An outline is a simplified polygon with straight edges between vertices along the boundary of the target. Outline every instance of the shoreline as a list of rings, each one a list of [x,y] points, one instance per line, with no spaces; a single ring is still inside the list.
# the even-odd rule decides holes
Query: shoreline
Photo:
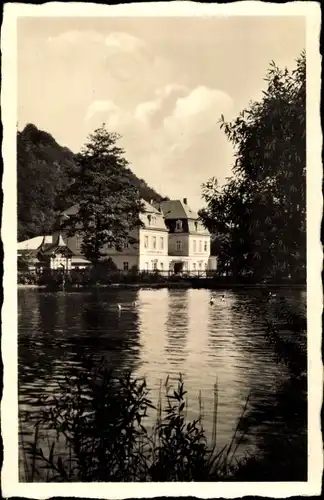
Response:
[[[306,284],[270,284],[266,285],[260,284],[246,284],[238,283],[226,284],[224,283],[196,285],[190,282],[163,282],[161,283],[122,283],[100,284],[89,286],[82,285],[78,286],[69,286],[66,292],[75,291],[80,291],[98,289],[143,289],[141,288],[150,289],[174,288],[183,289],[205,289],[216,290],[244,289],[248,288],[251,289],[266,289],[270,288],[289,289],[306,289]],[[52,292],[57,291],[64,291],[59,287],[55,287],[53,288],[45,285],[29,284],[17,284],[17,289],[34,289],[47,290]]]

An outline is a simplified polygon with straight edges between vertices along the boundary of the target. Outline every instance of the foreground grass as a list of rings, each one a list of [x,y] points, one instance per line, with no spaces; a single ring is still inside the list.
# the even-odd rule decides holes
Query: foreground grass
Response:
[[[43,403],[47,405],[35,427],[34,441],[31,445],[23,442],[24,454],[25,481],[201,481],[220,480],[232,475],[236,467],[235,460],[239,437],[239,422],[230,443],[221,450],[217,449],[216,437],[217,403],[218,391],[215,385],[214,425],[212,445],[208,446],[205,432],[202,425],[201,414],[197,420],[188,421],[186,417],[187,404],[183,381],[180,375],[176,388],[172,389],[167,378],[164,385],[165,395],[163,406],[161,390],[157,407],[149,398],[149,391],[144,380],[134,378],[129,372],[117,378],[102,364],[94,369],[90,362],[86,373],[70,374],[65,383],[61,385],[61,398],[47,398]],[[57,440],[48,441],[48,448],[46,452],[40,447],[41,434],[46,429],[56,432],[57,438],[64,438],[66,451],[64,455],[56,453]],[[152,429],[147,428],[146,421],[150,410],[156,410],[156,421]]]

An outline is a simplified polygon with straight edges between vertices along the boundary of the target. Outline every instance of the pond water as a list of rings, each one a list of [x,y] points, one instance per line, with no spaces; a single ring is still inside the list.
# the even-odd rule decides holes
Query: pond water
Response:
[[[152,400],[156,404],[161,381],[169,375],[172,383],[181,372],[188,392],[188,419],[197,417],[199,409],[199,391],[203,403],[204,425],[210,436],[212,426],[214,399],[214,385],[217,380],[218,391],[217,438],[219,446],[226,444],[231,438],[248,396],[250,405],[257,409],[258,421],[256,428],[247,436],[242,447],[242,453],[256,446],[258,433],[273,433],[282,427],[276,425],[284,416],[279,412],[268,422],[266,408],[276,400],[278,392],[290,376],[287,366],[279,360],[265,334],[264,316],[272,313],[279,295],[284,296],[296,308],[306,309],[306,292],[298,290],[277,290],[277,299],[271,301],[263,300],[261,290],[222,291],[186,289],[135,290],[103,289],[90,292],[50,293],[38,290],[20,289],[18,295],[19,367],[19,409],[37,415],[39,411],[37,400],[43,393],[58,394],[58,383],[64,376],[67,367],[72,365],[82,367],[82,360],[86,356],[96,354],[105,358],[110,366],[117,372],[132,371],[136,375],[146,377]],[[118,302],[123,307],[119,314],[117,307]],[[212,296],[215,303],[209,303]]]

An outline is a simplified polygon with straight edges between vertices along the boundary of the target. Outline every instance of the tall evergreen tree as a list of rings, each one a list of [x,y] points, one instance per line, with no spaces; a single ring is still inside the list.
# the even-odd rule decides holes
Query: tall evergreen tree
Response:
[[[80,233],[82,237],[81,249],[86,257],[95,265],[105,254],[105,245],[110,244],[121,250],[133,229],[141,225],[139,215],[143,209],[139,191],[132,182],[131,172],[127,167],[128,163],[124,156],[124,150],[117,145],[120,135],[108,132],[104,124],[90,135],[88,141],[77,157],[78,173],[67,192],[67,196],[79,205],[78,213],[73,218],[66,222],[70,234]]]

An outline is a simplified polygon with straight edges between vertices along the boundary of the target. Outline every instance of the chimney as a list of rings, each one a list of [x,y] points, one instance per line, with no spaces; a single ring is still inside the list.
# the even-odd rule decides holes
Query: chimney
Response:
[[[183,198],[183,202],[186,206],[187,204],[187,198]]]

